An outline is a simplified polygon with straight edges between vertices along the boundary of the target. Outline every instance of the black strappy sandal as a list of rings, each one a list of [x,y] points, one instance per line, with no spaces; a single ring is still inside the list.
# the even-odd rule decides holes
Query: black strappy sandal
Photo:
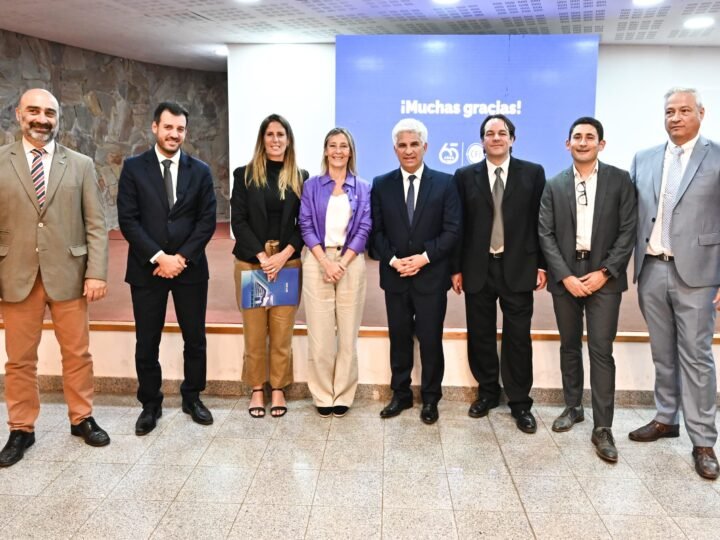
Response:
[[[259,405],[255,407],[249,407],[248,412],[252,418],[264,418],[266,414],[265,406],[260,407]],[[260,388],[256,389],[252,389],[251,395],[257,392],[264,392],[264,388]]]
[[[284,416],[288,410],[287,406],[271,406],[270,413],[272,417],[277,418]],[[272,392],[277,391],[281,391],[284,398],[285,396],[284,389],[280,388],[271,388]],[[278,414],[274,414],[277,412]]]

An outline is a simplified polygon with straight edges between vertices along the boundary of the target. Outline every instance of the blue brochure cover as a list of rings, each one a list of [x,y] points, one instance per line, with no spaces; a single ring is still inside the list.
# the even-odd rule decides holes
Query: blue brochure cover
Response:
[[[277,278],[274,282],[268,281],[265,272],[259,269],[242,271],[241,281],[242,303],[242,308],[269,307],[283,305],[297,305],[299,301],[299,268],[284,268],[278,273]]]

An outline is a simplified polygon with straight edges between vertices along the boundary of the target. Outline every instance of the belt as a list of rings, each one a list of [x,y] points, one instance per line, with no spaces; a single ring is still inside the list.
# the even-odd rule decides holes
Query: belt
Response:
[[[665,262],[669,262],[674,260],[674,256],[672,256],[664,254],[654,255],[650,254],[646,254],[646,256],[658,259],[659,260]]]
[[[576,250],[576,252],[575,256],[576,260],[586,260],[590,258],[590,256],[591,252],[586,250]]]
[[[325,248],[326,252],[328,250],[341,250],[342,248],[342,246],[326,246]]]
[[[501,252],[499,253],[489,253],[489,257],[492,259],[503,259],[504,253],[505,252]]]

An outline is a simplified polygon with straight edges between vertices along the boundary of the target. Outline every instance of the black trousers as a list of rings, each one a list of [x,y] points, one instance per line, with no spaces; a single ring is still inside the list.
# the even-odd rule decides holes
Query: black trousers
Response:
[[[533,381],[532,350],[530,331],[533,308],[533,292],[515,292],[509,289],[505,281],[503,268],[504,260],[491,258],[486,283],[478,293],[465,294],[466,313],[468,329],[468,358],[471,371],[479,385],[478,396],[493,401],[499,399],[500,393],[499,375],[501,375],[504,389],[508,399],[508,404],[513,412],[530,409],[533,402],[529,395]],[[498,298],[503,315],[502,341],[500,358],[498,358],[496,334],[497,328],[497,304]]]
[[[136,370],[139,384],[137,398],[144,406],[158,406],[162,403],[163,395],[161,391],[162,375],[159,359],[159,349],[165,318],[169,293],[172,293],[177,318],[184,341],[184,379],[180,388],[184,400],[195,400],[206,387],[206,348],[205,321],[207,303],[208,281],[190,284],[180,284],[169,279],[146,287],[130,286],[136,327],[136,345],[135,356]]]
[[[385,292],[385,298],[390,339],[391,388],[398,399],[405,400],[412,400],[411,383],[411,374],[414,362],[413,347],[413,336],[417,336],[419,342],[422,372],[421,377],[421,392],[423,403],[437,403],[442,397],[441,385],[444,373],[444,357],[442,345],[443,326],[447,305],[447,291],[429,294],[421,294],[412,290],[400,293]]]
[[[615,365],[613,354],[613,343],[616,336],[621,298],[621,293],[604,293],[602,290],[586,297],[575,297],[568,293],[553,296],[553,304],[561,342],[560,359],[565,405],[575,407],[581,405],[584,382],[584,372],[582,354],[583,313],[586,317],[593,413],[595,427],[612,427],[614,413]],[[578,276],[586,274],[589,270],[585,261],[577,261],[575,272]]]

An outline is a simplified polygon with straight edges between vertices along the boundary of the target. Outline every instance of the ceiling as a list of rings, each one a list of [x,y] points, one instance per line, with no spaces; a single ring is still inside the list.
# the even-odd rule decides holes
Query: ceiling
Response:
[[[213,52],[223,43],[332,43],[337,34],[569,34],[592,33],[601,35],[601,44],[628,44],[720,46],[720,1],[666,0],[654,7],[638,8],[629,0],[461,0],[453,5],[437,5],[431,0],[254,0],[179,0],[0,0],[0,27],[7,30],[117,56],[164,65],[224,72],[226,61]],[[704,30],[685,30],[682,22],[695,15],[708,15],[715,19],[716,25]]]

